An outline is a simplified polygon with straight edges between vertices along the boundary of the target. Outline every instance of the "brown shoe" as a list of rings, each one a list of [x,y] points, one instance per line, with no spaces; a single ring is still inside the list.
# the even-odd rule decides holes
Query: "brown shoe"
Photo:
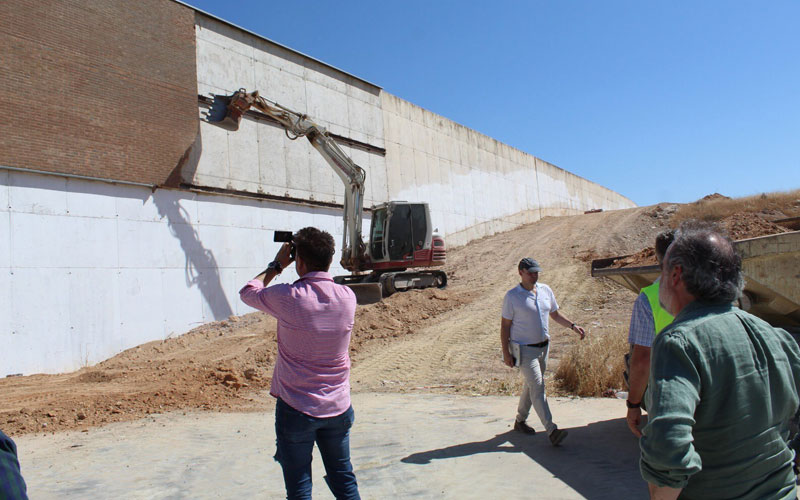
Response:
[[[535,434],[537,432],[533,428],[529,426],[524,422],[515,421],[513,429],[518,432],[531,435]]]

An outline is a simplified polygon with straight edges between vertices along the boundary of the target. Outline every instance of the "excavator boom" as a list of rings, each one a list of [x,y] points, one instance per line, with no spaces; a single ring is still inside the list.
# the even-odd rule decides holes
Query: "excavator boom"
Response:
[[[343,220],[344,224],[341,266],[354,274],[333,278],[338,283],[345,284],[355,291],[359,303],[378,302],[382,297],[398,291],[435,286],[446,287],[447,277],[442,270],[417,270],[423,268],[443,265],[445,261],[444,239],[433,231],[427,203],[400,201],[390,201],[373,208],[373,216],[369,248],[362,239],[362,226],[364,195],[366,174],[363,169],[354,163],[332,138],[328,131],[304,114],[296,112],[259,95],[258,91],[248,92],[243,88],[229,96],[217,96],[206,120],[230,131],[237,131],[244,115],[251,109],[259,111],[281,125],[290,140],[305,137],[335,171],[345,185]],[[371,271],[368,275],[361,271]]]
[[[284,127],[287,137],[293,140],[305,136],[334,170],[346,186],[343,219],[345,228],[343,238],[341,266],[350,271],[362,271],[367,261],[366,248],[361,235],[363,212],[363,200],[366,175],[363,169],[353,162],[330,136],[325,128],[312,121],[307,115],[295,112],[277,103],[260,96],[258,91],[247,93],[245,89],[241,89],[227,98],[226,115],[218,124],[228,130],[237,131],[243,115],[250,109],[254,108],[274,119]]]

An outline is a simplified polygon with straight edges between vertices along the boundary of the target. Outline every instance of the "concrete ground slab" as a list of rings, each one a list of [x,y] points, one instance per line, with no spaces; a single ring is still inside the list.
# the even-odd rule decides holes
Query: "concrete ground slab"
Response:
[[[533,437],[511,431],[517,400],[512,397],[475,397],[432,394],[354,394],[356,420],[351,439],[351,452],[363,499],[412,498],[485,499],[499,498],[590,499],[647,498],[647,489],[638,472],[638,443],[625,426],[623,404],[614,399],[550,399],[551,408],[557,423],[570,434],[561,447],[553,448],[535,417],[529,420],[539,432]],[[32,435],[17,437],[21,466],[32,499],[76,499],[93,498],[138,499],[285,498],[281,471],[274,459],[274,416],[270,413],[203,413],[154,415],[140,421],[53,435]],[[313,466],[315,499],[333,498],[323,480],[324,470],[316,448]]]

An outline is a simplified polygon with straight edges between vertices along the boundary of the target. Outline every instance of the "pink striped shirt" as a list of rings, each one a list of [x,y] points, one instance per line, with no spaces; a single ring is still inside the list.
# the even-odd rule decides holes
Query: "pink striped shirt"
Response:
[[[279,398],[296,410],[317,418],[332,417],[345,412],[350,406],[350,394],[349,377],[350,370],[349,345],[356,306],[355,294],[348,287],[334,283],[330,274],[326,272],[309,272],[292,284],[281,284],[265,287],[260,280],[250,280],[239,292],[243,303],[274,316],[278,321],[277,334],[278,356],[274,369],[270,393]]]

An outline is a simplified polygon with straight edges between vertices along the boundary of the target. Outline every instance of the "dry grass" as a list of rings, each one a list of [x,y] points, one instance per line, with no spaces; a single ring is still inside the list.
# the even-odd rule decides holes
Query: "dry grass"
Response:
[[[800,190],[770,193],[740,198],[727,198],[721,197],[698,201],[685,205],[681,205],[671,219],[670,224],[675,228],[684,220],[693,219],[709,221],[718,221],[734,213],[746,212],[755,213],[768,213],[772,212],[781,213],[791,216],[800,214],[800,206],[798,202],[800,198]]]
[[[622,374],[624,367],[623,355],[629,350],[626,333],[622,330],[616,330],[600,337],[591,337],[586,341],[578,343],[560,360],[555,375],[555,381],[563,391],[583,397],[607,395],[609,391],[622,389],[624,385]]]

